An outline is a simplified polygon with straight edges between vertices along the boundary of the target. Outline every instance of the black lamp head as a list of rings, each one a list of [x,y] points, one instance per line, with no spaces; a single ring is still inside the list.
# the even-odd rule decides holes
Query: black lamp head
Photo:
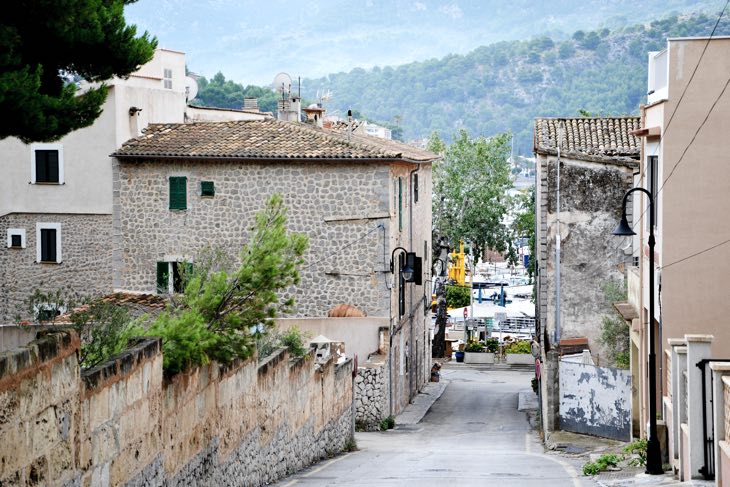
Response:
[[[632,236],[636,234],[631,227],[628,222],[624,213],[621,220],[618,225],[612,233],[617,236]]]

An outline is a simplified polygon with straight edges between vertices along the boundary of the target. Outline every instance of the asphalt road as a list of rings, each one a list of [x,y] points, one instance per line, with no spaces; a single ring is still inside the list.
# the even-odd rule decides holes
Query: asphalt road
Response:
[[[419,424],[379,433],[357,433],[356,438],[359,450],[319,464],[278,483],[278,487],[303,486],[393,486],[442,487],[452,485],[456,487],[481,486],[584,486],[595,485],[592,481],[580,475],[580,465],[584,460],[575,460],[556,453],[545,453],[537,435],[527,421],[526,413],[517,411],[518,391],[528,388],[532,373],[516,371],[484,371],[462,368],[458,369],[442,369],[442,377],[451,381],[444,393]]]

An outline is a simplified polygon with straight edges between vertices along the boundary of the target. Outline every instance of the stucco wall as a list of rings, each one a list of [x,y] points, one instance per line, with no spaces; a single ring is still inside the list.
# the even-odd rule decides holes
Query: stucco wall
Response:
[[[112,227],[110,215],[36,214],[11,214],[0,217],[0,235],[3,239],[0,248],[0,323],[12,323],[17,313],[24,319],[30,318],[23,302],[37,289],[46,292],[65,288],[70,295],[83,296],[101,295],[112,291],[111,266]],[[36,226],[38,222],[61,223],[61,247],[62,263],[36,263],[37,253]],[[9,248],[4,244],[8,228],[25,229],[26,247],[21,249]]]
[[[564,430],[627,441],[631,438],[631,376],[629,371],[561,361],[559,367],[561,399],[560,404],[560,427]]]
[[[4,440],[0,445],[0,483],[59,485],[183,485],[264,485],[344,449],[352,435],[352,361],[337,366],[331,361],[316,370],[312,358],[291,360],[283,349],[259,365],[255,359],[225,367],[213,364],[180,374],[168,381],[163,378],[159,340],[144,339],[114,360],[80,375],[76,355],[78,340],[73,333],[57,332],[29,345],[27,349],[2,356],[0,384],[0,431]]]

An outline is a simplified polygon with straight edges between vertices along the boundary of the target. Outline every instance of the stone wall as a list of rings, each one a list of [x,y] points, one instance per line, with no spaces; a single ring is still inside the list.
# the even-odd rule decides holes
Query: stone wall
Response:
[[[291,359],[283,349],[260,364],[254,359],[224,367],[213,363],[167,379],[163,378],[159,339],[141,339],[114,360],[80,374],[76,358],[79,342],[73,332],[59,331],[31,344],[27,348],[0,356],[0,432],[4,440],[0,445],[0,485],[52,484],[59,485],[264,485],[344,450],[352,439],[352,361],[337,365],[331,361],[316,367],[311,355],[302,359]]]
[[[390,226],[389,169],[387,164],[355,163],[312,163],[184,162],[115,162],[115,193],[114,218],[115,232],[119,237],[115,242],[115,287],[129,291],[156,292],[156,262],[174,258],[194,259],[201,250],[209,246],[220,248],[234,258],[248,240],[254,217],[273,193],[282,193],[288,212],[288,229],[304,233],[309,237],[309,246],[301,272],[301,282],[292,292],[297,304],[293,316],[322,317],[334,306],[341,303],[351,304],[366,312],[368,316],[389,316],[389,298],[384,274],[388,273],[390,253],[385,244]],[[187,176],[187,210],[169,210],[169,176]],[[198,189],[201,181],[214,181],[215,197],[201,198]]]
[[[364,431],[378,431],[380,427],[380,422],[389,415],[389,402],[387,357],[381,356],[371,357],[371,361],[358,369],[358,374],[355,380],[355,420],[357,429]]]
[[[25,309],[24,302],[36,289],[46,292],[64,288],[72,295],[85,296],[100,295],[112,292],[112,265],[111,261],[112,231],[111,215],[52,214],[28,214],[14,213],[0,217],[0,320],[0,324],[12,322],[18,313],[25,319],[31,318]],[[62,263],[37,263],[36,222],[61,223],[61,241]],[[6,242],[9,228],[25,230],[26,245],[23,249],[8,248]]]

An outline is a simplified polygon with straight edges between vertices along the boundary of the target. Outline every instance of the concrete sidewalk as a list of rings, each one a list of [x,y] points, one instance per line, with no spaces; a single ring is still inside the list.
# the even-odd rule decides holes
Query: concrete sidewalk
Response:
[[[434,403],[434,402],[440,398],[449,383],[448,380],[441,379],[441,382],[429,382],[405,409],[405,410],[395,417],[396,424],[396,428],[401,425],[411,425],[419,423]]]

